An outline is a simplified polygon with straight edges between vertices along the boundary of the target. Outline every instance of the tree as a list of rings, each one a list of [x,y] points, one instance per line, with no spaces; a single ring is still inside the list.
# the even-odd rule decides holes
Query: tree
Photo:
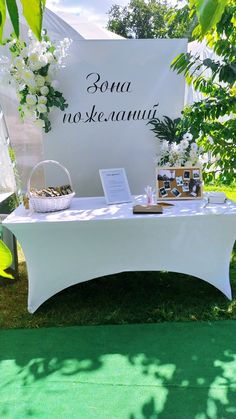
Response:
[[[181,124],[187,128],[191,128],[192,133],[198,138],[199,142],[206,150],[211,152],[214,159],[206,165],[209,171],[208,178],[209,180],[214,178],[218,175],[219,180],[228,183],[235,180],[236,166],[236,121],[235,117],[236,113],[236,57],[235,53],[236,47],[236,3],[232,0],[225,0],[212,2],[211,0],[195,0],[192,7],[192,11],[198,15],[199,24],[194,31],[194,37],[199,40],[204,40],[212,48],[219,58],[215,59],[206,58],[202,61],[198,55],[194,56],[189,53],[181,54],[173,61],[172,66],[179,73],[183,73],[189,83],[193,83],[195,89],[199,91],[204,95],[204,99],[184,109]],[[206,70],[210,71],[210,77],[206,77],[204,74]]]
[[[47,0],[20,0],[23,10],[23,14],[30,28],[37,38],[37,39],[41,40],[42,23],[43,13],[46,1]],[[17,5],[16,0],[0,0],[0,43],[2,43],[2,39],[4,27],[6,19],[6,12],[8,11],[9,16],[13,27],[14,33],[18,39],[20,34],[19,27],[19,14]]]
[[[118,5],[113,5],[108,13],[108,21],[107,28],[112,31],[124,37],[129,38],[169,38],[190,37],[190,29],[189,6],[187,5],[179,9],[168,5],[167,1],[153,0],[143,1],[145,0],[131,0],[128,6],[123,7]]]

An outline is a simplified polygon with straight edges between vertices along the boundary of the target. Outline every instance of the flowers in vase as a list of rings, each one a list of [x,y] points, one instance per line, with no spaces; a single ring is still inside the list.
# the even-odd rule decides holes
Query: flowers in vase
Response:
[[[157,162],[158,166],[195,166],[200,164],[200,157],[202,153],[202,149],[198,147],[197,143],[193,139],[192,133],[185,133],[182,138],[179,142],[170,142],[166,140],[161,141],[160,146],[160,151],[157,157]]]
[[[68,55],[68,51],[71,41],[67,38],[54,45],[44,29],[41,42],[32,36],[32,32],[29,30],[29,43],[22,42],[13,36],[5,41],[5,45],[8,45],[11,53],[11,60],[4,60],[5,73],[8,70],[9,78],[9,82],[14,85],[19,103],[18,111],[23,122],[27,118],[31,118],[36,125],[42,128],[47,132],[51,130],[51,123],[49,119],[49,114],[53,106],[58,108],[63,111],[68,105],[62,93],[57,90],[57,82],[54,77],[58,71],[63,65],[65,57]]]

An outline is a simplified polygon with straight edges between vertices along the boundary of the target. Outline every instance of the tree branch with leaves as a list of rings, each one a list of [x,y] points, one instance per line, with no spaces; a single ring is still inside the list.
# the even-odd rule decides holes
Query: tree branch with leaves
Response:
[[[199,54],[183,53],[176,57],[172,64],[172,69],[184,74],[188,83],[192,83],[195,89],[203,94],[203,99],[184,109],[181,123],[187,127],[191,127],[191,132],[198,137],[198,141],[206,150],[211,152],[213,158],[206,166],[208,170],[208,180],[214,180],[216,175],[219,180],[225,183],[230,183],[235,180],[236,168],[236,122],[235,118],[236,112],[236,20],[236,3],[231,0],[192,0],[192,11],[198,18],[199,23],[193,31],[194,38],[200,41],[204,41],[216,54],[218,58],[208,58],[201,60]]]
[[[42,27],[43,13],[45,6],[47,0],[20,0],[22,8],[22,12],[27,22],[29,27],[32,31],[38,40],[41,40]],[[19,13],[17,4],[15,0],[0,0],[0,43],[2,43],[3,33],[7,12],[8,12],[12,25],[15,36],[19,38],[20,34],[19,19]]]

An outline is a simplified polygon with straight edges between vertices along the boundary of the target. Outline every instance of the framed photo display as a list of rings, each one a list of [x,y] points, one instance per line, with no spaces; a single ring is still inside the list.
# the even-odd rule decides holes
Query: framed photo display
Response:
[[[156,174],[157,199],[169,200],[173,199],[178,200],[191,199],[195,200],[198,199],[202,199],[203,195],[202,177],[202,173],[201,168],[197,167],[158,167]]]

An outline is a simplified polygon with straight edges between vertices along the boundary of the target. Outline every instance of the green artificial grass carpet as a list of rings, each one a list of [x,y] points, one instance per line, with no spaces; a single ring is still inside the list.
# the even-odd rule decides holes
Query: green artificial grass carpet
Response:
[[[57,328],[0,330],[0,418],[26,418],[127,419],[213,419],[236,418],[236,322],[232,320],[210,323],[170,323],[109,326],[82,326]]]

